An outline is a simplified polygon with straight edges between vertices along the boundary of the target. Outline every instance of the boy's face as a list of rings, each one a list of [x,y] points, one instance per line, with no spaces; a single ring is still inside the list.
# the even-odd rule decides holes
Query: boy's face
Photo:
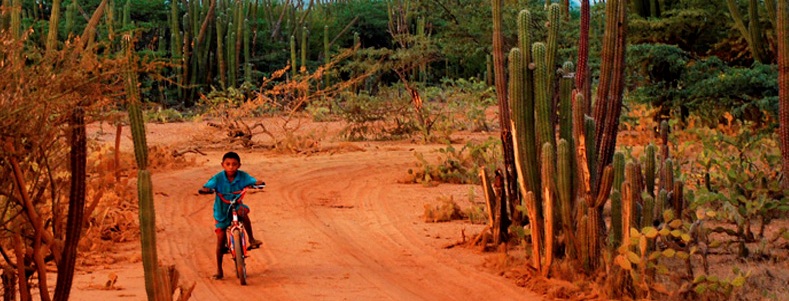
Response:
[[[234,176],[241,165],[239,161],[235,159],[231,158],[228,158],[223,160],[221,164],[223,168],[227,175],[228,176]]]

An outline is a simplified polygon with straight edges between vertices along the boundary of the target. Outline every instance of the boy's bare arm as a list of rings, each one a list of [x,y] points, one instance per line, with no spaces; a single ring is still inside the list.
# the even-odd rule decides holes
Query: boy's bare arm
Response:
[[[208,194],[213,192],[213,190],[209,188],[205,187],[203,187],[197,191],[199,192],[197,193],[202,194]]]

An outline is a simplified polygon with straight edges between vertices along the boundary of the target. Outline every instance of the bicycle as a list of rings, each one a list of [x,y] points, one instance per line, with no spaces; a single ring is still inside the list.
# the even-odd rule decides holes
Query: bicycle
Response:
[[[226,246],[229,250],[231,256],[235,263],[237,277],[240,281],[240,285],[246,285],[246,271],[245,258],[247,257],[248,245],[247,235],[242,222],[240,222],[238,217],[237,208],[249,188],[260,189],[265,188],[265,183],[258,185],[254,185],[248,186],[241,190],[233,193],[233,197],[229,199],[214,191],[199,191],[200,194],[207,194],[216,193],[225,203],[229,204],[227,216],[232,216],[232,220],[230,225],[226,230]]]

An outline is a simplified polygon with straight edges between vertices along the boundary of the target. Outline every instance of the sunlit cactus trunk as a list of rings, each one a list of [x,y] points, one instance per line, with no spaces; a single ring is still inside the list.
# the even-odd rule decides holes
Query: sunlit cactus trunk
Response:
[[[547,276],[553,261],[554,255],[554,238],[555,234],[554,227],[554,222],[555,190],[555,164],[556,160],[554,147],[551,143],[547,142],[542,145],[541,162],[542,162],[541,169],[542,190],[544,215],[544,224],[545,232],[544,236],[545,244],[544,250],[545,260],[542,270],[543,276]]]

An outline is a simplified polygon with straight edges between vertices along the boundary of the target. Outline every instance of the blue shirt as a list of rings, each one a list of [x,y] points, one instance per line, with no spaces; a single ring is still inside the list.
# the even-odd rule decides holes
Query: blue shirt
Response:
[[[237,192],[248,186],[253,185],[257,182],[257,180],[244,171],[238,170],[232,183],[229,181],[224,171],[219,172],[206,182],[204,187],[212,189],[219,193],[221,193],[224,198],[230,200],[236,196],[231,192]],[[218,226],[226,224],[229,225],[230,218],[229,218],[227,213],[229,208],[229,204],[224,203],[218,195],[215,198],[213,209],[213,214]]]

